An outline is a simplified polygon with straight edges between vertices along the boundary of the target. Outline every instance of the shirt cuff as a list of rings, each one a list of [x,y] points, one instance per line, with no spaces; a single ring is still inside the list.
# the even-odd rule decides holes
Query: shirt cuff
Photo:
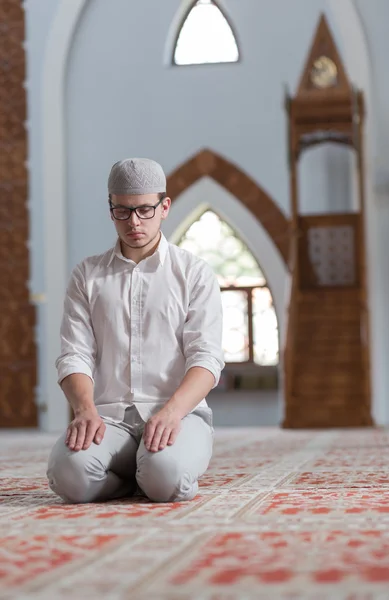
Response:
[[[60,385],[63,380],[70,375],[75,374],[84,374],[88,376],[92,381],[93,384],[94,382],[93,374],[90,368],[86,365],[82,363],[78,363],[74,364],[65,364],[58,367],[58,384]]]
[[[213,390],[218,384],[220,379],[221,369],[219,364],[217,360],[203,359],[193,359],[186,362],[185,375],[192,368],[197,367],[201,367],[209,371],[213,375],[215,380],[214,384],[212,388]]]

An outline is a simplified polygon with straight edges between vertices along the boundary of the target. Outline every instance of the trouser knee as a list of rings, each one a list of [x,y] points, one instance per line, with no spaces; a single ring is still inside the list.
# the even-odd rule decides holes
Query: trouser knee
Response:
[[[138,484],[149,499],[155,502],[179,502],[190,501],[196,496],[198,489],[198,484],[189,473],[181,469],[174,458],[169,456],[163,452],[157,453],[147,453],[138,461],[138,465],[136,477]]]
[[[78,504],[92,502],[96,500],[93,485],[93,479],[100,476],[104,476],[103,471],[100,475],[86,462],[82,452],[72,452],[68,451],[56,457],[53,452],[50,458],[47,473],[50,488],[67,503]]]

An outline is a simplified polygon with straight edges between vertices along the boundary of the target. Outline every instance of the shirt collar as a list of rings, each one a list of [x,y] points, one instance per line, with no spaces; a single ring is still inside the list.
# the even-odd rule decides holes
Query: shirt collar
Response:
[[[169,244],[166,238],[161,231],[161,236],[159,244],[154,254],[147,258],[158,258],[160,264],[163,265],[167,254]],[[115,256],[121,260],[128,262],[132,262],[131,260],[124,257],[121,251],[120,240],[118,237],[116,244],[112,249],[108,263],[108,267],[110,266]]]

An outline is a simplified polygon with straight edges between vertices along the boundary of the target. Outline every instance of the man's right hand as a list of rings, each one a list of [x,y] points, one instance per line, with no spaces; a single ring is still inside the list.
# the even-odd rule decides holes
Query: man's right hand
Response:
[[[100,445],[106,430],[106,425],[96,411],[90,410],[77,414],[70,424],[68,428],[65,442],[69,449],[77,452],[81,450],[87,450],[93,442]]]

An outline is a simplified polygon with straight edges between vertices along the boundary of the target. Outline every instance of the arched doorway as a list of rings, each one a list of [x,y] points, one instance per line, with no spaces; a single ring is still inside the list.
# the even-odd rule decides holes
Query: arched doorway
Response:
[[[287,262],[289,247],[289,221],[268,194],[252,179],[238,167],[218,154],[208,149],[204,149],[174,171],[168,178],[168,192],[173,202],[183,191],[191,186],[199,179],[207,176],[212,178],[242,202],[242,203],[264,227],[286,264]]]
[[[261,268],[247,246],[230,225],[212,210],[206,209],[200,217],[192,223],[177,242],[178,246],[205,260],[214,269],[221,291],[224,318],[223,337],[223,348],[226,365],[249,365],[261,367],[273,367],[279,364],[278,326],[272,296]]]
[[[226,356],[226,366],[221,384],[208,398],[214,413],[216,425],[228,426],[237,425],[245,426],[249,425],[276,426],[282,421],[283,409],[282,350],[278,355],[285,336],[285,302],[288,271],[284,260],[265,229],[257,218],[252,218],[252,212],[222,185],[209,176],[203,176],[175,197],[169,216],[163,227],[166,237],[174,243],[180,245],[190,237],[192,242],[200,239],[190,230],[197,227],[203,218],[216,220],[216,223],[209,223],[214,235],[220,225],[227,230],[222,236],[225,242],[238,242],[235,249],[245,264],[244,272],[233,274],[230,270],[231,261],[225,261],[222,267],[227,277],[220,281],[221,287],[228,287],[231,283],[235,284],[234,290],[225,289],[227,309],[233,311],[239,322],[225,328],[232,330],[232,346]],[[236,286],[248,288],[252,285],[258,288],[258,316],[254,316],[253,329],[262,329],[261,339],[254,352],[256,360],[248,360],[248,290],[238,290]],[[211,263],[208,257],[192,244],[189,250]],[[215,257],[217,261],[227,255],[231,257],[235,251],[222,248],[222,252]],[[250,281],[240,278],[250,274]],[[236,352],[238,344],[242,347]],[[201,238],[202,225],[199,232]]]

